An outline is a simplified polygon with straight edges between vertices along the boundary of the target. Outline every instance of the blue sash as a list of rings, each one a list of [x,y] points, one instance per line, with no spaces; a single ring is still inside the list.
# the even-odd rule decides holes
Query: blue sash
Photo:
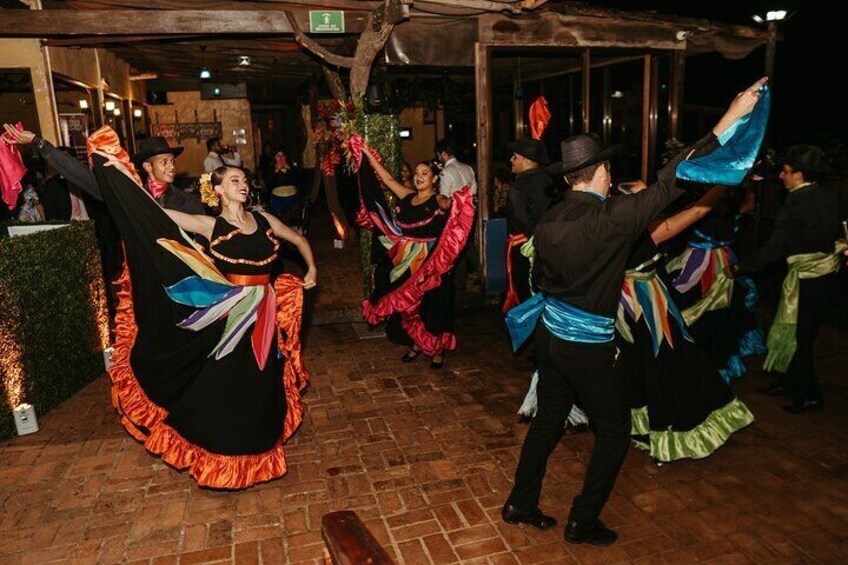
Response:
[[[614,339],[614,319],[587,312],[553,297],[547,297],[540,292],[507,312],[505,319],[515,351],[530,337],[540,319],[547,329],[555,336],[566,341],[585,343],[607,343]]]

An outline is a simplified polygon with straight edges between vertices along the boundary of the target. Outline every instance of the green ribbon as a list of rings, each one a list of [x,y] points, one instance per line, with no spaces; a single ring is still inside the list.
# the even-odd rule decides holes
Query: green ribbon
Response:
[[[722,272],[716,274],[714,281],[708,292],[697,302],[682,312],[683,317],[687,325],[691,327],[702,315],[708,311],[719,310],[724,309],[729,307],[731,302],[733,290],[733,280],[729,278]]]
[[[700,459],[709,456],[725,443],[733,433],[753,422],[754,417],[745,405],[738,399],[734,398],[731,402],[713,411],[696,427],[688,431],[662,430],[651,430],[648,413],[646,406],[631,410],[631,434],[636,447],[648,451],[653,458],[660,461],[668,462],[685,458]]]
[[[533,284],[532,280],[535,257],[534,236],[531,236],[519,249],[520,254],[529,260],[530,267],[528,271],[528,283],[530,290],[531,296],[536,294],[533,290]]]
[[[797,346],[796,334],[799,304],[800,280],[817,278],[838,271],[844,253],[848,246],[844,240],[840,240],[835,243],[835,251],[831,253],[820,252],[794,255],[787,258],[788,272],[783,282],[780,302],[767,339],[768,353],[764,363],[764,370],[786,372],[794,356]]]

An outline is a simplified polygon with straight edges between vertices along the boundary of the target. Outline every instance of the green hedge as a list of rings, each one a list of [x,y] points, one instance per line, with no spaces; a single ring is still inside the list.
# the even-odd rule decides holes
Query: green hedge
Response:
[[[363,126],[363,133],[369,145],[378,151],[383,158],[382,163],[386,168],[396,179],[400,178],[401,169],[404,159],[401,140],[399,136],[399,120],[397,116],[384,114],[365,114],[360,119]],[[371,280],[374,267],[371,262],[372,233],[368,230],[360,230],[361,259],[364,281],[364,293],[366,297],[370,296],[372,289]],[[390,193],[387,198],[393,198]]]
[[[19,237],[0,237],[0,385],[3,395],[0,404],[0,439],[6,439],[16,434],[10,403],[21,401],[33,404],[39,418],[103,373],[102,350],[108,337],[106,305],[99,253],[92,222],[74,222],[70,226]],[[18,389],[13,382],[16,378],[23,383]]]

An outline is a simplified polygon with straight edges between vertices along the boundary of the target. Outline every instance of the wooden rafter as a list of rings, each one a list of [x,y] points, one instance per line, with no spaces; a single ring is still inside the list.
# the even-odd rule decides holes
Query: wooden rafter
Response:
[[[101,10],[0,10],[0,28],[4,37],[34,37],[49,38],[83,36],[116,36],[209,34],[224,35],[242,34],[263,35],[292,34],[293,30],[285,14],[281,11],[259,10],[112,10],[106,12]],[[364,19],[351,18],[346,24],[347,33],[358,33],[364,30]],[[300,13],[296,17],[306,23],[306,14]],[[108,24],[104,19],[108,15]]]

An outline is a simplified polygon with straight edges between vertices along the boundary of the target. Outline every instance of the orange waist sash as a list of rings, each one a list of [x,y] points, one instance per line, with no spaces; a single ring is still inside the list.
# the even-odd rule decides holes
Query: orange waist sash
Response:
[[[270,275],[268,274],[251,275],[231,274],[227,274],[226,277],[231,283],[241,286],[264,286],[270,282]]]

